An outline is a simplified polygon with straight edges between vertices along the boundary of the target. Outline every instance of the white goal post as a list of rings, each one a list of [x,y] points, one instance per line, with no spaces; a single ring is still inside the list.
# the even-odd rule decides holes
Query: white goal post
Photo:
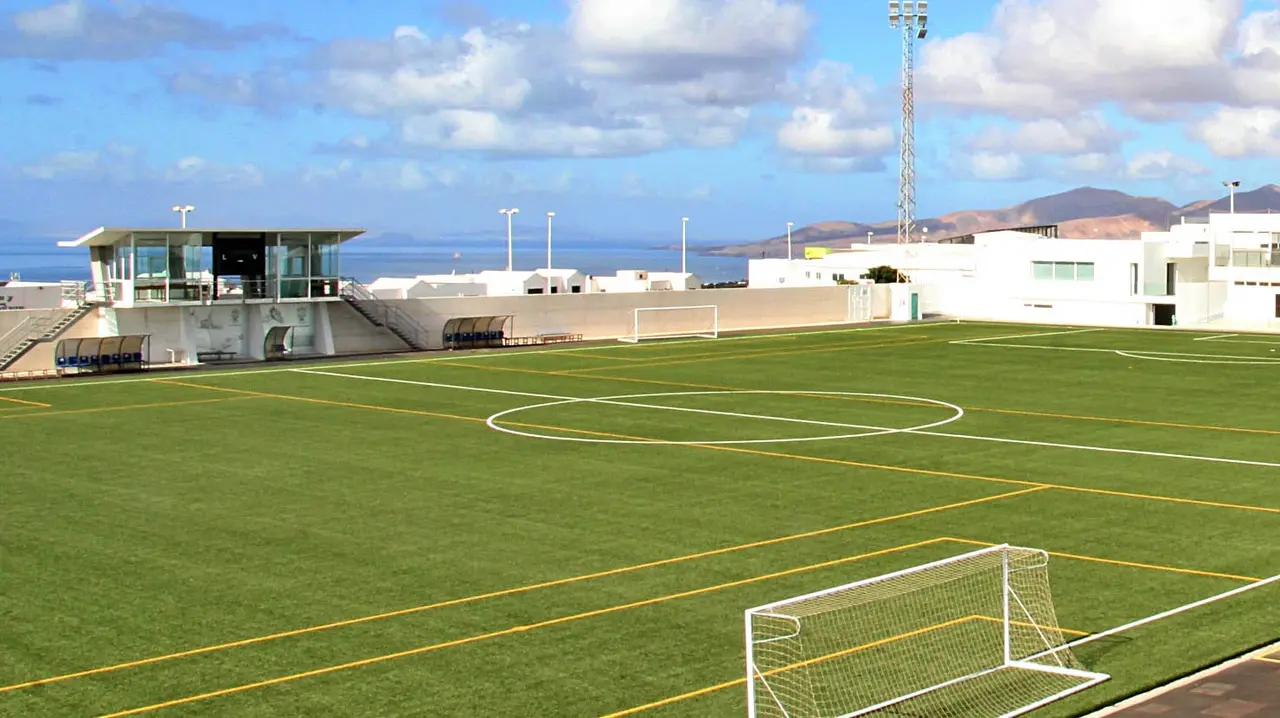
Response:
[[[877,577],[749,609],[745,614],[748,712],[752,718],[848,718],[879,712],[940,718],[989,718],[1018,716],[1105,681],[1110,676],[1086,670],[1075,657],[1057,621],[1049,586],[1047,553],[1041,550],[999,545]]]
[[[650,339],[701,338],[718,338],[718,305],[697,305],[691,306],[657,307],[639,307],[634,309],[631,335],[619,337],[619,341],[634,343]]]

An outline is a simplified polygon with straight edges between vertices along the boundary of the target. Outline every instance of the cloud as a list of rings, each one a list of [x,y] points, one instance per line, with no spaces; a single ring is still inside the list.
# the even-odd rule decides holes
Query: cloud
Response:
[[[1116,152],[1133,135],[1114,129],[1099,112],[1092,111],[1065,118],[1049,118],[1030,121],[1012,127],[995,125],[988,126],[966,143],[973,149],[984,152],[1009,152],[1025,154],[1068,156]]]
[[[7,26],[0,25],[0,57],[55,61],[88,60],[123,61],[159,55],[170,45],[182,45],[203,50],[223,51],[271,38],[290,37],[287,29],[277,25],[265,24],[230,26],[175,9],[145,2],[103,3],[86,0],[65,0],[41,7],[14,13],[8,18]]]
[[[454,34],[431,35],[418,26],[401,25],[381,39],[343,38],[318,46],[293,64],[238,74],[186,71],[170,76],[167,87],[176,95],[278,113],[287,105],[319,107],[386,123],[386,134],[358,146],[332,142],[321,149],[370,157],[432,158],[442,153],[468,153],[493,158],[528,157],[614,157],[639,155],[677,147],[717,148],[735,145],[750,131],[768,126],[768,115],[797,92],[791,68],[802,52],[810,20],[801,3],[784,0],[657,0],[651,3],[620,3],[613,0],[575,0],[566,27],[498,20]],[[691,34],[680,25],[692,17],[701,31]]]
[[[229,164],[208,161],[196,156],[185,157],[167,166],[153,166],[146,161],[144,154],[139,148],[127,144],[110,143],[98,149],[59,152],[16,167],[16,173],[25,179],[56,182],[85,182],[121,184],[162,181],[172,183],[190,183],[234,187],[255,187],[264,184],[264,175],[256,166],[247,163]]]
[[[806,74],[792,89],[796,105],[788,119],[778,129],[776,134],[778,145],[792,156],[793,166],[809,171],[826,172],[876,171],[883,168],[882,156],[896,144],[895,130],[872,111],[869,96],[875,91],[869,83],[853,78],[851,68],[839,63],[823,61]]]
[[[1240,101],[1244,93],[1237,78],[1271,48],[1276,34],[1275,22],[1266,12],[1243,17],[1243,0],[1162,0],[1157,7],[1131,0],[1001,0],[990,30],[926,43],[921,52],[918,74],[919,99],[967,112],[986,112],[1026,118],[1043,118],[1078,112],[1112,101],[1136,115],[1158,119],[1169,116],[1177,107],[1193,104]],[[1244,47],[1237,47],[1237,35],[1244,39]]]
[[[1014,152],[996,152],[979,151],[957,153],[950,158],[950,170],[959,178],[983,181],[1012,181],[1026,179],[1032,175],[1032,168],[1024,157]]]
[[[41,93],[34,93],[26,96],[25,101],[27,105],[47,107],[61,104],[62,100],[53,96]]]
[[[1192,125],[1190,132],[1193,137],[1203,143],[1215,154],[1221,157],[1235,158],[1261,156],[1280,157],[1280,107],[1256,107],[1252,108],[1221,108],[1206,118]]]
[[[1143,152],[1129,160],[1125,168],[1125,177],[1134,180],[1168,180],[1209,174],[1209,169],[1194,159],[1178,155],[1168,150]]]
[[[811,21],[803,3],[788,0],[606,0],[572,0],[567,31],[582,54],[584,68],[594,74],[631,77],[648,81],[685,80],[725,71],[746,72],[753,68],[770,70],[800,58]]]

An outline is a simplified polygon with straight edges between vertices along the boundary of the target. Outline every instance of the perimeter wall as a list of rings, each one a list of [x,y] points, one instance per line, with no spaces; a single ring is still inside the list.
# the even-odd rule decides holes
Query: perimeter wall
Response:
[[[528,336],[560,332],[580,334],[587,340],[631,336],[634,330],[635,309],[644,308],[714,305],[718,308],[719,332],[726,332],[849,323],[851,287],[846,286],[765,289],[704,289],[676,292],[598,293],[386,300],[390,304],[401,307],[427,328],[431,348],[443,348],[443,327],[450,318],[513,315],[510,336]],[[706,312],[689,312],[682,315],[662,313],[642,317],[641,332],[692,331],[705,322]],[[668,322],[665,329],[659,322]]]

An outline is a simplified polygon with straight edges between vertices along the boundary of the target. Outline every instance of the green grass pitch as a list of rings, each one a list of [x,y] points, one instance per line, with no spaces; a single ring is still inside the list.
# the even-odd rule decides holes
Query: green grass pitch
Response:
[[[573,716],[743,716],[743,609],[1004,542],[1050,550],[1054,596],[1064,628],[1095,633],[1280,573],[1280,419],[1276,416],[1280,337],[941,323],[693,340],[263,367],[0,387],[0,714],[8,716],[152,715]],[[1036,712],[1036,716],[1077,715],[1277,638],[1278,584],[1081,647],[1079,658],[1113,680]]]

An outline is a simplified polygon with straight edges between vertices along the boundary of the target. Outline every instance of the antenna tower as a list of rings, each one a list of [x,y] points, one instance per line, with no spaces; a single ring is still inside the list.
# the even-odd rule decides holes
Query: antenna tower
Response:
[[[902,33],[901,87],[902,91],[900,158],[900,171],[897,208],[898,212],[897,240],[899,244],[911,242],[915,229],[916,207],[915,139],[914,102],[914,44],[917,39],[924,39],[927,33],[928,0],[889,0],[890,27]]]

